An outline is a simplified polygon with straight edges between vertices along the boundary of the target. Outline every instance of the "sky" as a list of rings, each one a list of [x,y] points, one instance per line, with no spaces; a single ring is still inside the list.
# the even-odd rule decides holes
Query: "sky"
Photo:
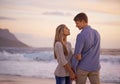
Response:
[[[74,21],[73,20],[73,19],[77,14],[81,12],[85,12],[87,14],[88,18],[88,23],[91,27],[95,29],[100,33],[101,37],[101,48],[120,48],[120,0],[74,0],[0,0],[0,28],[5,29],[9,29],[9,31],[13,33],[19,40],[29,45],[29,46],[41,48],[39,47],[53,47],[54,38],[55,34],[55,30],[59,24],[65,24],[70,30],[70,34],[67,39],[71,42],[73,48],[74,48],[77,34],[81,31],[76,28],[76,26]]]

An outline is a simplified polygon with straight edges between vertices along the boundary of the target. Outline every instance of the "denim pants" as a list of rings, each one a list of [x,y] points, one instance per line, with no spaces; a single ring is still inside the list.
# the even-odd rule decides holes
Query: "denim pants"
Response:
[[[72,83],[69,76],[61,77],[55,76],[56,82],[56,84],[72,84]]]

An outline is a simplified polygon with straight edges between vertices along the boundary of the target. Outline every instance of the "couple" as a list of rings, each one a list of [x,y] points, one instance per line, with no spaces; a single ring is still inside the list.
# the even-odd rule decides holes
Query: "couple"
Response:
[[[56,60],[57,58],[58,65],[56,69],[54,75],[55,73],[56,84],[72,84],[72,80],[75,80],[76,82],[76,84],[85,84],[88,76],[89,79],[91,84],[100,84],[99,74],[100,66],[99,60],[100,52],[100,36],[98,32],[90,27],[89,25],[88,27],[88,18],[86,14],[84,13],[80,13],[75,16],[74,20],[76,24],[76,28],[77,26],[79,30],[82,30],[81,33],[80,33],[77,35],[75,47],[74,54],[72,52],[72,48],[70,42],[67,42],[67,36],[70,35],[70,31],[67,27],[66,25],[62,24],[57,27],[55,36],[54,47],[54,56]]]

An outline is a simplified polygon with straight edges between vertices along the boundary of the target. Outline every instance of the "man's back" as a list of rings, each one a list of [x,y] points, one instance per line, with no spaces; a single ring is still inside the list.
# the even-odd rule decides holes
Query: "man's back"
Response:
[[[79,54],[80,52],[82,56],[82,58],[78,65],[79,68],[84,70],[91,71],[96,71],[100,69],[99,57],[100,55],[100,37],[99,33],[95,30],[91,28],[89,27],[91,26],[88,26],[84,28],[80,34],[79,33],[77,39],[81,40],[83,40],[79,42],[85,42],[83,43],[77,43],[82,46],[77,46],[75,47],[79,47],[83,46],[81,50],[80,48]]]
[[[100,79],[99,75],[100,63],[99,59],[100,53],[100,36],[98,32],[90,27],[89,25],[88,27],[88,18],[86,14],[82,12],[78,14],[74,17],[74,20],[77,28],[80,30],[82,30],[81,33],[78,34],[77,37],[76,41],[74,54],[72,60],[72,66],[75,72],[77,77],[76,82],[76,84],[85,84],[88,76],[89,79],[91,84],[100,84]]]

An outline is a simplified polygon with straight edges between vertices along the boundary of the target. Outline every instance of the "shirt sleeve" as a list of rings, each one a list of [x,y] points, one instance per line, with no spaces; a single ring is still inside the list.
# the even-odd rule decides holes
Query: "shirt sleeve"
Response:
[[[72,67],[76,73],[76,68],[78,64],[78,60],[74,57],[78,54],[81,54],[82,50],[83,49],[85,40],[84,41],[84,36],[83,36],[79,34],[77,37],[75,47],[74,54],[72,58]]]
[[[71,43],[69,41],[69,47],[70,53],[69,54],[70,58],[69,63],[70,67],[72,64],[72,60],[73,52]]]
[[[55,46],[55,49],[57,57],[58,63],[62,65],[63,66],[67,64],[68,62],[66,59],[63,51],[63,47],[61,43],[59,42],[57,42]]]
[[[75,47],[74,55],[79,54],[81,54],[82,50],[84,46],[85,41],[85,37],[84,36],[79,34],[77,37]]]

